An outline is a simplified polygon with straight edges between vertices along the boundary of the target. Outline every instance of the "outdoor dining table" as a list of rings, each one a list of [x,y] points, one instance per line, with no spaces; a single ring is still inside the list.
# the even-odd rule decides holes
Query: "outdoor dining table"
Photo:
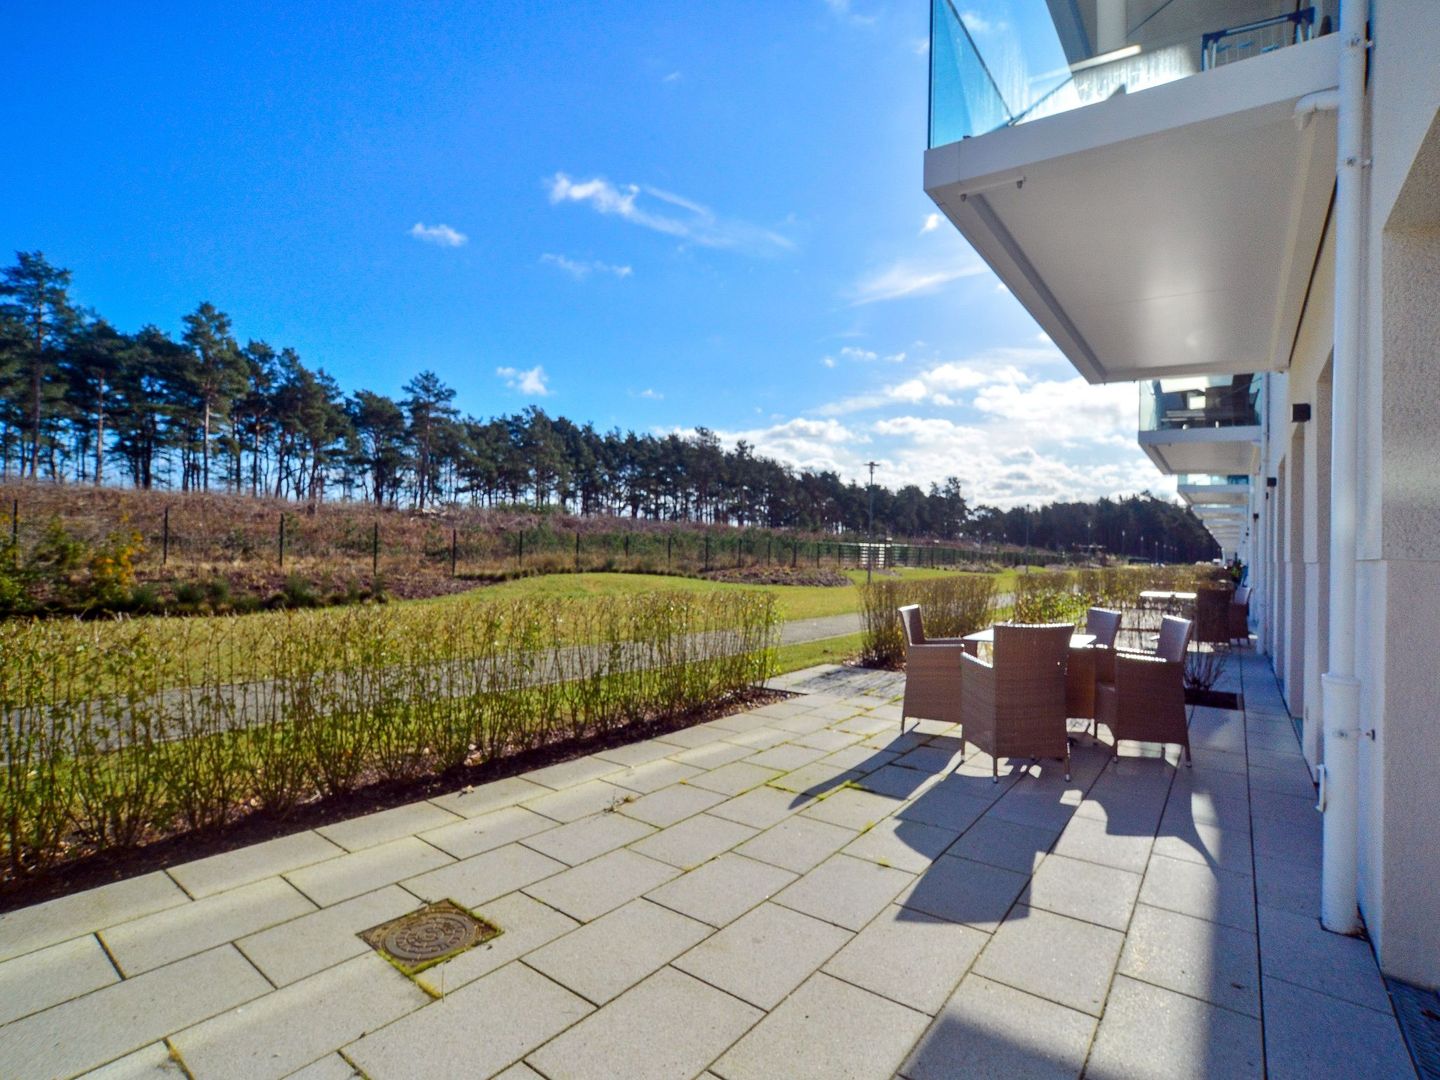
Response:
[[[1066,673],[1066,716],[1090,719],[1094,714],[1094,689],[1095,667],[1094,653],[1091,647],[1097,639],[1095,635],[1078,631],[1071,635],[1070,646],[1071,654]],[[965,636],[961,640],[964,649],[972,655],[978,655],[978,647],[982,644],[994,646],[994,626]]]
[[[961,639],[967,652],[978,656],[978,645],[983,644],[993,645],[995,626],[987,628],[965,636]],[[1095,635],[1077,631],[1071,636],[1070,649],[1086,649],[1096,641]]]

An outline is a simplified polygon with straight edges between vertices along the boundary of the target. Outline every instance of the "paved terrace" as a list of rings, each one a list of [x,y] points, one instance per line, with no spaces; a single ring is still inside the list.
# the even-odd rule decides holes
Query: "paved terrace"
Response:
[[[0,1077],[73,1077],[197,1077],[371,1077],[640,1078],[1043,1077],[1414,1077],[1369,947],[1318,929],[1319,819],[1295,739],[1264,662],[1242,654],[1229,671],[1246,692],[1247,712],[1194,711],[1195,768],[1152,757],[1110,761],[1109,747],[1079,735],[1071,784],[1052,763],[991,785],[988,761],[977,754],[957,769],[959,741],[940,723],[898,734],[898,676],[825,668],[783,679],[800,697],[492,784],[257,845],[0,917]],[[505,931],[497,938],[408,980],[355,935],[441,897],[475,908]]]

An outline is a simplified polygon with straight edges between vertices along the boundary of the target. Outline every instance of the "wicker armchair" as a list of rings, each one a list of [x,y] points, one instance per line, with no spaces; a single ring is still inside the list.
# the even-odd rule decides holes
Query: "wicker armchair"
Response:
[[[1163,621],[1155,653],[1151,655],[1117,651],[1114,657],[1114,680],[1096,684],[1096,719],[1110,729],[1117,752],[1121,740],[1181,745],[1184,749],[1187,767],[1192,763],[1184,691],[1185,651],[1191,629],[1190,621],[1167,616]]]
[[[1121,623],[1121,612],[1093,607],[1087,613],[1085,632],[1096,639],[1087,649],[1072,651],[1068,658],[1066,684],[1066,717],[1094,719],[1094,685],[1102,675],[1108,681],[1113,675],[1113,650]]]
[[[1250,589],[1246,586],[1238,586],[1232,596],[1228,610],[1229,634],[1232,641],[1236,639],[1248,642],[1249,636],[1249,627],[1248,622]]]
[[[1056,758],[1064,760],[1066,780],[1070,773],[1069,741],[1066,720],[1066,669],[1073,624],[1027,626],[1002,624],[995,627],[993,666],[968,653],[961,662],[964,670],[960,696],[964,740],[992,756],[992,780],[998,782],[998,757]]]
[[[1194,636],[1197,643],[1216,645],[1229,645],[1231,638],[1231,626],[1229,609],[1232,595],[1229,590],[1217,587],[1206,587],[1198,590],[1196,598],[1196,623],[1194,627]]]
[[[898,609],[904,634],[906,675],[900,723],[902,733],[906,717],[938,720],[949,723],[960,723],[960,690],[962,670],[959,657],[966,651],[961,639],[934,639],[925,637],[920,605],[909,605]]]

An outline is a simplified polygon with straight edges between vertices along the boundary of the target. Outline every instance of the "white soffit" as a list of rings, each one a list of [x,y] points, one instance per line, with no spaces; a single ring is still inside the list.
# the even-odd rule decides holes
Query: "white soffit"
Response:
[[[926,191],[1090,382],[1108,382],[1199,373],[1240,373],[1281,368],[1287,359],[1324,227],[1334,180],[1334,115],[1317,112],[1302,128],[1294,119],[1294,105],[1303,95],[1334,86],[1338,48],[1333,35],[1136,93],[931,150],[925,160]]]
[[[1204,428],[1181,430],[1143,431],[1138,434],[1139,444],[1163,474],[1203,474],[1232,475],[1253,473],[1258,464],[1259,443],[1261,429],[1255,426],[1224,428]]]

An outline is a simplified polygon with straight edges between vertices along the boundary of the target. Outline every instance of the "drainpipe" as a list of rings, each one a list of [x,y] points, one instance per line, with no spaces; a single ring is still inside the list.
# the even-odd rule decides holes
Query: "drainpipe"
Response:
[[[1359,932],[1357,884],[1359,681],[1356,675],[1356,547],[1359,366],[1361,362],[1361,284],[1364,222],[1363,175],[1367,3],[1363,0],[1345,0],[1341,8],[1335,213],[1336,239],[1333,376],[1329,590],[1331,632],[1328,644],[1328,670],[1322,676],[1323,741],[1324,757],[1321,779],[1323,830],[1321,921],[1326,929],[1345,935]]]

